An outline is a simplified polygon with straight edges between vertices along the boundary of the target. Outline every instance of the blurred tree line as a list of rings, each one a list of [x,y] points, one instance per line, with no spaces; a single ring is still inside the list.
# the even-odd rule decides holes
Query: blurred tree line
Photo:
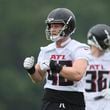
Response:
[[[76,17],[76,28],[77,26],[76,32],[73,38],[82,42],[86,42],[86,35],[89,28],[94,25],[98,23],[104,23],[109,25],[110,21],[110,13],[109,15],[110,7],[110,0],[91,0],[93,1],[85,0],[82,1],[80,0],[30,0],[0,0],[0,51],[1,49],[0,56],[0,110],[38,110],[40,109],[41,101],[43,93],[43,84],[33,84],[30,79],[27,75],[26,71],[23,68],[23,61],[26,56],[30,56],[32,55],[36,57],[37,57],[39,51],[39,47],[47,45],[51,41],[47,41],[45,37],[45,26],[46,28],[45,21],[47,16],[49,12],[55,8],[61,7],[65,7],[68,8],[73,11]]]

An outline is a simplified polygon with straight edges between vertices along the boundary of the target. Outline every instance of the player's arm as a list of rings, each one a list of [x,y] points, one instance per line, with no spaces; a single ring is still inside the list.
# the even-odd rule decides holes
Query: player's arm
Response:
[[[89,48],[88,46],[83,46],[85,47],[78,48],[75,52],[75,56],[74,57],[76,60],[75,59],[72,65],[72,67],[63,67],[60,73],[62,76],[70,80],[77,81],[81,80],[81,79],[84,75],[86,71],[88,65],[89,55],[89,51],[90,53]]]
[[[33,67],[35,68],[35,72],[31,74],[30,73],[28,74],[34,83],[35,82],[39,82],[43,80],[45,75],[45,71],[44,73],[40,68],[40,66],[41,65],[37,64]]]
[[[35,82],[39,82],[43,80],[47,69],[50,68],[48,66],[42,63],[40,64],[35,64],[34,61],[34,57],[29,57],[25,58],[23,65],[26,70],[27,70],[28,74],[34,83]]]
[[[81,80],[81,79],[83,76],[85,74],[88,63],[89,62],[85,59],[79,59],[75,61],[72,65],[72,67],[65,67],[64,65],[60,73],[60,75],[61,75],[66,78],[70,80],[77,81]]]

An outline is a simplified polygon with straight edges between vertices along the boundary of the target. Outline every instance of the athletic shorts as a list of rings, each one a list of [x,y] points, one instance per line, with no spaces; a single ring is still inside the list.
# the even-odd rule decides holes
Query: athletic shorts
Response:
[[[72,104],[64,103],[60,102],[62,103],[57,102],[59,103],[53,102],[44,102],[42,106],[41,110],[85,110],[85,107],[77,106]]]

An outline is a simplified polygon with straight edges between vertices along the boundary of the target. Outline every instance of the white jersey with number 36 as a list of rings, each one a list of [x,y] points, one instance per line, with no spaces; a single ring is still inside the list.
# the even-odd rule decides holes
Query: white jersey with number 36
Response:
[[[89,99],[93,99],[97,96],[101,95],[101,91],[104,89],[109,88],[110,78],[110,52],[106,52],[105,54],[98,58],[94,58],[93,56],[90,56],[89,64],[86,74],[86,86],[85,84],[86,90],[86,98]]]

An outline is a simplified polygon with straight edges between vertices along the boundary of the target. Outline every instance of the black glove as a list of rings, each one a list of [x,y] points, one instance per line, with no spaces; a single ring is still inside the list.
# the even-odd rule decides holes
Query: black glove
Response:
[[[29,72],[28,73],[32,74],[31,75],[35,73],[35,67],[34,66],[30,69],[25,69]]]
[[[62,71],[63,66],[62,65],[57,63],[56,61],[52,60],[51,59],[50,63],[49,67],[50,65],[50,71],[51,69],[52,73],[60,73],[61,69]]]

